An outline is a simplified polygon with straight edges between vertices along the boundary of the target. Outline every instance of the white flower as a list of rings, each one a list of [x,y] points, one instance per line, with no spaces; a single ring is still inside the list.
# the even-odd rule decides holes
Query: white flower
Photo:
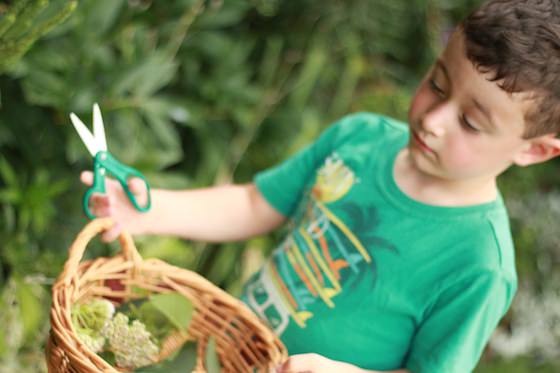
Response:
[[[138,320],[134,320],[129,326],[129,320],[127,316],[119,312],[114,317],[101,331],[102,335],[108,339],[110,350],[114,353],[116,360],[118,366],[125,368],[136,368],[154,363],[159,353],[159,349],[153,341],[153,337],[146,329],[145,325]]]
[[[105,338],[102,336],[92,336],[88,334],[84,333],[78,332],[77,335],[80,340],[81,341],[85,344],[87,348],[96,353],[98,353],[102,351],[105,343]]]

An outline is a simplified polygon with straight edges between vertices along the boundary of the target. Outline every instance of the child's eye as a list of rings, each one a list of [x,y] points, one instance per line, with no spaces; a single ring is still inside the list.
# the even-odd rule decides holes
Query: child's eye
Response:
[[[467,119],[465,115],[462,115],[461,118],[461,122],[464,128],[469,131],[474,132],[480,132],[480,130],[476,127],[471,124]]]
[[[434,79],[430,79],[429,82],[431,89],[439,95],[443,96],[445,93],[436,83]]]

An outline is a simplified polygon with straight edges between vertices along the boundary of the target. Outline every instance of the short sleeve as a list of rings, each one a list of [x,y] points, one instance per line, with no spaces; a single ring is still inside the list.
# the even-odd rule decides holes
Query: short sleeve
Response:
[[[471,372],[477,364],[483,350],[496,326],[509,307],[515,291],[515,283],[508,281],[500,274],[488,271],[470,277],[445,288],[438,296],[414,335],[405,367],[413,373],[436,373],[443,372],[448,373]]]
[[[320,136],[317,140],[275,167],[262,171],[255,176],[254,181],[258,189],[267,201],[277,210],[285,216],[290,216],[301,198],[307,184],[311,181],[315,171],[329,155],[335,150],[338,145],[357,133],[360,126],[369,125],[373,121],[379,121],[379,116],[366,113],[358,113],[346,116],[329,126]]]

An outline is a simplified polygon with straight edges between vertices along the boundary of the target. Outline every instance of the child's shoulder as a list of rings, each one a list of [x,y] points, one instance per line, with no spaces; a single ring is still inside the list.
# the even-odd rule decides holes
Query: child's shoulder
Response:
[[[506,210],[498,207],[480,215],[474,213],[469,217],[462,218],[454,225],[453,229],[457,237],[456,242],[457,254],[454,260],[462,266],[465,270],[468,268],[475,270],[493,271],[500,274],[506,278],[511,279],[516,279],[515,266],[515,250],[512,238]]]
[[[506,272],[511,277],[515,277],[515,249],[507,212],[504,207],[503,212],[494,214],[496,216],[489,217],[488,220],[489,227],[492,233],[491,238],[494,242],[500,268]]]
[[[369,128],[373,130],[377,130],[388,127],[394,130],[403,131],[407,131],[407,124],[399,120],[382,114],[371,112],[355,112],[345,116],[335,123],[336,126],[340,126],[342,128],[348,129]]]
[[[328,133],[332,133],[339,143],[344,143],[348,140],[352,140],[359,139],[377,142],[393,137],[400,138],[408,134],[408,125],[405,123],[394,118],[380,114],[371,112],[357,112],[346,115],[331,125],[327,130]]]

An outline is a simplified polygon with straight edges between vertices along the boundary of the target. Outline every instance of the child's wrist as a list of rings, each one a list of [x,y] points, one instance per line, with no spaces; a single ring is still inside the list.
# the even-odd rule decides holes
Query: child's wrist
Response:
[[[137,212],[137,216],[133,219],[130,229],[131,234],[136,235],[145,235],[154,233],[150,229],[153,224],[150,224],[149,220],[151,211],[147,212]]]
[[[131,221],[131,233],[134,234],[139,235],[158,234],[157,230],[158,218],[154,215],[156,214],[154,206],[155,204],[153,199],[157,199],[158,190],[151,190],[152,206],[150,210],[143,212],[135,210],[133,218],[132,216]]]

